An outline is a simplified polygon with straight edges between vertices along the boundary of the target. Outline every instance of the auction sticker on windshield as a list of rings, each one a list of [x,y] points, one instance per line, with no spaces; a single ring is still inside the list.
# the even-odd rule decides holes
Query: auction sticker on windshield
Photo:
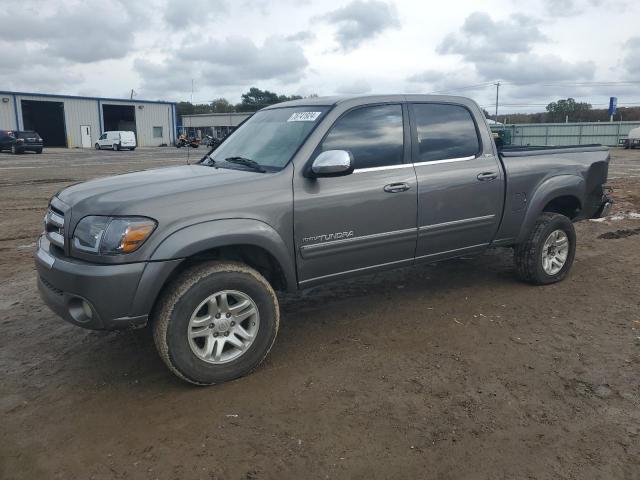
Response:
[[[299,121],[308,122],[312,122],[316,120],[320,116],[322,112],[296,112],[291,115],[287,121],[290,122],[301,122]]]

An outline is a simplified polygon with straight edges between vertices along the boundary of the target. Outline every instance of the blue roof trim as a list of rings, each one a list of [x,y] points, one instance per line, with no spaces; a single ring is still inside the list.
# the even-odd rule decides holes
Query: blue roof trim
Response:
[[[174,105],[178,102],[173,102],[157,100],[138,100],[122,99],[103,97],[76,96],[72,95],[56,94],[35,93],[6,91],[5,91],[0,91],[1,94],[24,96],[34,96],[54,98],[62,98],[77,99],[88,100],[109,101],[113,101],[135,103],[167,104]]]
[[[16,130],[20,131],[19,119],[17,103],[17,99],[15,93],[13,96],[13,102],[14,110],[16,125]]]

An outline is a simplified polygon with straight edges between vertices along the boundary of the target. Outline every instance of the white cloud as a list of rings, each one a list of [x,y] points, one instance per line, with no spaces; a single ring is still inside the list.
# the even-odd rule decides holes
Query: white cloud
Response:
[[[336,90],[336,93],[348,95],[353,94],[365,94],[371,92],[372,88],[370,84],[366,80],[362,79],[358,79],[351,83],[339,86]]]
[[[320,18],[336,26],[335,38],[343,51],[350,51],[358,47],[368,40],[374,38],[386,30],[400,27],[397,10],[394,4],[376,0],[353,0],[348,4],[326,14]]]
[[[308,0],[196,0],[186,3],[175,0],[128,1],[124,0],[24,0],[0,11],[0,89],[76,94],[88,92],[110,97],[124,96],[133,87],[141,98],[189,99],[192,78],[195,82],[194,101],[205,101],[223,96],[235,103],[251,85],[285,94],[309,94],[449,91],[471,96],[485,106],[495,100],[495,81],[502,80],[501,99],[516,104],[543,104],[566,95],[596,104],[613,95],[624,101],[640,101],[635,87],[594,87],[574,85],[588,80],[636,80],[640,74],[640,42],[636,28],[640,5],[619,0],[532,0],[525,2],[510,0],[459,0],[455,5],[411,0],[327,0],[319,3]],[[566,87],[544,86],[564,81]]]

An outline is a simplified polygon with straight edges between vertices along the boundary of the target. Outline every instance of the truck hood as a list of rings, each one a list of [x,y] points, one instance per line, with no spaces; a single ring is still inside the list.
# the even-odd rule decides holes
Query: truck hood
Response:
[[[255,182],[262,183],[274,174],[255,172],[243,169],[218,168],[200,165],[184,165],[184,166],[160,168],[97,179],[70,186],[57,194],[58,198],[72,209],[74,217],[89,215],[113,215],[117,214],[153,216],[170,206],[173,211],[181,206],[188,210],[193,204],[208,203],[215,198],[224,197],[226,192],[233,190],[233,196],[240,199],[243,192],[256,191]]]

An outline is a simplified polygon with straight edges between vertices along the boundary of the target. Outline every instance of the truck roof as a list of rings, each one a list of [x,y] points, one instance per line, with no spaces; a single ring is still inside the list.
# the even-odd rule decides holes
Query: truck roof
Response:
[[[473,101],[466,97],[459,96],[443,95],[409,94],[391,94],[387,95],[357,95],[337,96],[311,97],[274,104],[264,109],[270,109],[286,107],[305,106],[333,106],[342,103],[351,102],[364,103],[418,101],[425,101],[450,102],[467,104]]]

